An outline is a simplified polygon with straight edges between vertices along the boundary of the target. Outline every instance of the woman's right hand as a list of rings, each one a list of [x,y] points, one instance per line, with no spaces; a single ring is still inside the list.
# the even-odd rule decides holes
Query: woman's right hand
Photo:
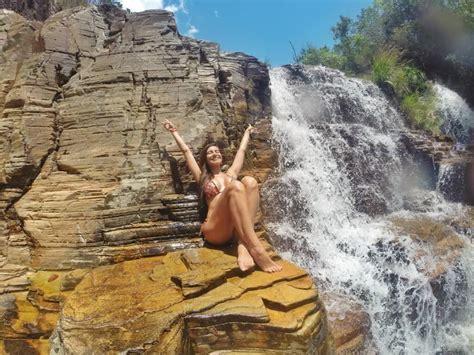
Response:
[[[166,120],[162,122],[162,123],[165,129],[172,133],[172,132],[176,132],[177,130],[176,126],[170,121],[168,120]]]
[[[250,124],[248,124],[248,128],[247,126],[245,133],[246,132],[250,133],[248,134],[257,133],[257,129],[253,126]]]

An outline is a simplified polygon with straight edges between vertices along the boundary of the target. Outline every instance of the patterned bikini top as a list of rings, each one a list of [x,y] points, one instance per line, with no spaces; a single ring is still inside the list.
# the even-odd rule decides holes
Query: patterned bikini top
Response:
[[[203,190],[207,200],[211,199],[216,196],[221,192],[215,183],[212,179],[209,179],[204,185],[204,190]]]

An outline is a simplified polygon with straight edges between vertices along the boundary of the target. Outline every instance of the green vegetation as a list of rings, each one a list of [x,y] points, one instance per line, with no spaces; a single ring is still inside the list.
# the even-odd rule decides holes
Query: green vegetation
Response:
[[[350,75],[370,78],[385,91],[393,95],[397,100],[414,127],[438,131],[439,122],[435,113],[435,103],[433,89],[427,77],[439,77],[466,98],[474,100],[474,74],[472,58],[474,58],[474,0],[375,0],[373,5],[362,10],[356,21],[343,15],[332,29],[335,44],[333,48],[324,47],[320,48],[310,45],[300,51],[296,61],[303,64],[319,64],[341,70]]]
[[[400,106],[409,118],[413,126],[431,131],[434,133],[439,133],[439,129],[440,121],[436,114],[435,96],[431,84],[427,81],[425,73],[416,67],[405,62],[401,58],[401,53],[394,48],[389,48],[376,53],[372,62],[371,78],[376,84],[387,92],[393,93],[400,103]]]
[[[412,120],[415,127],[419,127],[430,131],[436,134],[440,134],[440,120],[436,113],[435,96],[431,89],[424,94],[412,93],[404,96],[401,102],[401,106],[402,108]]]
[[[347,64],[347,59],[343,56],[334,52],[327,47],[317,48],[309,46],[301,51],[297,59],[297,61],[303,64],[319,64],[340,70],[344,70]]]

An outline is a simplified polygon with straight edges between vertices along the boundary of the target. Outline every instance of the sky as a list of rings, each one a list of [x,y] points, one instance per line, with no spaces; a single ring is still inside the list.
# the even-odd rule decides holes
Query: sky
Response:
[[[268,62],[274,67],[286,64],[293,63],[294,53],[290,41],[297,53],[309,43],[318,47],[326,45],[332,48],[333,42],[331,29],[337,22],[340,15],[356,18],[362,8],[367,8],[374,0],[121,0],[123,8],[129,8],[133,13],[150,9],[165,9],[175,13],[179,32],[183,35],[219,43],[222,51],[231,52],[242,52],[255,56],[260,60]]]

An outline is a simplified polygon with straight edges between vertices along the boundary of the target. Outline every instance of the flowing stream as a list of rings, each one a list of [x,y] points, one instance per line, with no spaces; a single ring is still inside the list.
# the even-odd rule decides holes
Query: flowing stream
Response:
[[[285,66],[271,70],[271,82],[273,113],[273,139],[279,154],[279,170],[264,186],[264,205],[273,207],[265,213],[266,222],[275,244],[285,256],[310,271],[322,292],[349,296],[361,303],[371,319],[370,332],[378,351],[383,354],[439,354],[451,351],[461,354],[473,352],[472,296],[474,282],[472,236],[472,230],[459,232],[447,227],[456,239],[465,245],[452,263],[445,263],[428,243],[417,241],[396,227],[393,221],[408,221],[417,225],[426,220],[438,225],[465,213],[465,206],[446,202],[436,191],[437,180],[435,168],[429,164],[420,164],[404,143],[403,134],[406,128],[402,118],[378,88],[369,82],[348,78],[336,70],[320,67]],[[433,273],[441,264],[444,271],[435,277]]]
[[[434,88],[438,99],[438,109],[444,119],[442,123],[441,128],[444,133],[454,137],[459,144],[474,143],[474,113],[463,99],[455,92],[439,84],[435,84]]]

